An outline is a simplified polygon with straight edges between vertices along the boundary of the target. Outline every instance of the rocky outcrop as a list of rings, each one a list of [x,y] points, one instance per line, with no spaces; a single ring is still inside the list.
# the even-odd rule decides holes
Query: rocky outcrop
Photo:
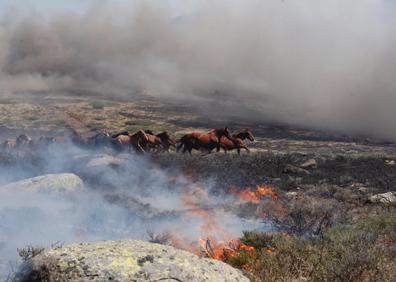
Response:
[[[54,192],[56,193],[71,192],[77,191],[83,188],[83,182],[80,177],[74,174],[68,173],[64,173],[60,174],[52,174],[44,175],[15,182],[8,184],[4,186],[0,187],[0,190],[6,191],[7,189],[11,191],[16,190],[22,191],[41,192],[51,193]]]
[[[33,258],[23,266],[17,277],[17,281],[170,281],[187,281],[192,282],[197,281],[213,281],[246,282],[250,281],[239,271],[222,262],[209,259],[203,259],[185,251],[177,250],[169,246],[133,240],[123,240],[121,241],[106,241],[94,243],[75,244],[56,249],[48,250]]]
[[[396,192],[388,192],[386,193],[378,194],[370,196],[369,198],[369,202],[374,203],[380,203],[389,204],[396,203]]]

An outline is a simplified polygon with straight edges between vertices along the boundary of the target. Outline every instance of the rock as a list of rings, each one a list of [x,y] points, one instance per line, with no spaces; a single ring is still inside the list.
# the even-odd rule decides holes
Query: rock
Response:
[[[58,193],[80,191],[83,187],[83,182],[80,177],[74,174],[68,173],[61,174],[52,174],[44,175],[15,182],[8,184],[4,186],[0,187],[0,190],[24,190],[34,192],[56,192]]]
[[[308,160],[299,166],[302,168],[305,169],[312,169],[317,168],[317,161],[314,159],[310,159]]]
[[[288,164],[283,170],[284,173],[299,174],[305,175],[309,175],[311,173],[307,170],[293,165]]]
[[[296,198],[298,195],[298,193],[294,191],[290,192],[285,193],[286,197],[291,198]]]
[[[369,198],[369,202],[376,203],[388,203],[386,204],[392,203],[396,203],[396,192],[389,192],[385,193],[373,195],[370,197]]]
[[[396,162],[393,160],[385,160],[385,163],[388,165],[392,166],[396,165]]]
[[[358,191],[364,193],[366,193],[370,190],[366,187],[362,186],[358,188]]]
[[[17,276],[16,281],[50,281],[176,281],[235,281],[246,282],[250,281],[239,271],[220,261],[200,258],[192,254],[169,246],[133,240],[121,240],[119,241],[105,241],[94,243],[75,244],[56,249],[50,249],[36,256],[22,266]]]

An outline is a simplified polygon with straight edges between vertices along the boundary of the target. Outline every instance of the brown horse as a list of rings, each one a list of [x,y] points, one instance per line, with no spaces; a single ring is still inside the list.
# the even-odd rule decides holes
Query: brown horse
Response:
[[[167,132],[168,131],[164,131],[164,132],[157,134],[156,136],[161,139],[161,143],[163,151],[169,152],[170,147],[176,147],[176,143],[175,140],[173,140]]]
[[[4,142],[2,144],[3,149],[9,150],[23,147],[27,147],[31,145],[32,145],[32,141],[31,137],[26,134],[21,134],[15,139],[11,139],[7,140]]]
[[[236,149],[238,153],[238,155],[240,155],[241,149],[245,149],[247,152],[251,152],[250,151],[245,144],[243,140],[247,139],[253,142],[254,141],[254,137],[251,131],[247,129],[243,131],[233,135],[232,138],[227,138],[221,137],[220,141],[223,146],[222,148],[225,150],[232,150]],[[218,152],[220,149],[219,147]]]
[[[142,147],[147,151],[151,151],[158,152],[160,149],[162,145],[161,139],[157,136],[150,130],[145,130],[145,133],[147,137],[148,138],[146,142],[142,142]]]
[[[223,137],[228,138],[232,138],[227,126],[226,128],[214,129],[206,133],[197,132],[193,132],[185,135],[177,142],[181,143],[176,147],[178,152],[183,146],[183,155],[187,150],[191,154],[192,149],[199,150],[203,149],[209,153],[215,148],[220,149],[222,146],[224,150],[224,145],[221,144],[220,139]]]
[[[176,142],[172,139],[166,131],[162,132],[158,134],[154,134],[151,130],[145,130],[145,132],[148,138],[148,141],[144,144],[142,144],[142,146],[146,151],[150,151],[151,150],[155,152],[165,151],[169,152],[169,148],[172,146],[176,147],[175,146]]]
[[[126,148],[131,149],[131,148],[135,150],[136,152],[140,153],[144,153],[145,151],[142,145],[148,142],[148,137],[144,131],[140,130],[135,133],[126,135],[122,134],[118,134],[114,139],[113,137],[111,143],[118,149]]]

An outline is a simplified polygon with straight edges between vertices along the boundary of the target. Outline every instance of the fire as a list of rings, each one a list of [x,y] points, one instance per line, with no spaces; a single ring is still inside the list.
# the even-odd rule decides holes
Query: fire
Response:
[[[215,234],[224,238],[229,237],[229,233],[225,230],[221,228],[218,222],[215,209],[207,206],[210,201],[209,196],[206,190],[204,190],[201,186],[197,184],[181,195],[181,199],[183,204],[188,210],[191,215],[199,218],[202,220],[202,224],[200,228],[201,234]]]
[[[199,182],[193,182],[182,191],[180,198],[183,206],[191,217],[200,219],[199,231],[203,239],[196,241],[183,238],[176,234],[172,234],[169,241],[172,246],[185,250],[198,255],[222,261],[226,261],[233,257],[240,251],[253,252],[257,250],[254,247],[244,244],[229,232],[223,228],[217,211],[222,206],[217,206],[211,199],[209,194]],[[265,198],[269,198],[273,200],[277,200],[278,196],[271,186],[257,186],[255,191],[247,190],[240,190],[236,188],[228,190],[233,194],[241,201],[248,202],[259,203]],[[266,253],[270,254],[273,250],[268,248]]]
[[[219,242],[212,238],[208,238],[204,240],[200,238],[199,242],[202,250],[207,257],[218,260],[225,261],[235,256],[238,251],[246,251],[251,252],[256,251],[254,247],[243,244],[239,239],[234,239],[228,242]]]
[[[272,187],[268,186],[257,186],[255,191],[247,190],[243,190],[241,191],[231,187],[230,192],[236,195],[239,200],[247,202],[260,203],[263,198],[270,198],[273,200],[277,200],[278,196],[276,192],[274,191]]]

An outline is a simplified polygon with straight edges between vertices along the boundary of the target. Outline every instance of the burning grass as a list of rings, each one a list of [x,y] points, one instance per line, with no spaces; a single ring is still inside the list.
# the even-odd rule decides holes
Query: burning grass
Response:
[[[394,214],[385,214],[379,217],[375,217],[353,224],[334,227],[323,233],[321,237],[304,238],[281,233],[271,233],[245,232],[241,242],[255,248],[254,252],[239,251],[227,261],[231,265],[245,270],[253,281],[392,281],[396,274],[396,262],[394,255],[396,219]]]

